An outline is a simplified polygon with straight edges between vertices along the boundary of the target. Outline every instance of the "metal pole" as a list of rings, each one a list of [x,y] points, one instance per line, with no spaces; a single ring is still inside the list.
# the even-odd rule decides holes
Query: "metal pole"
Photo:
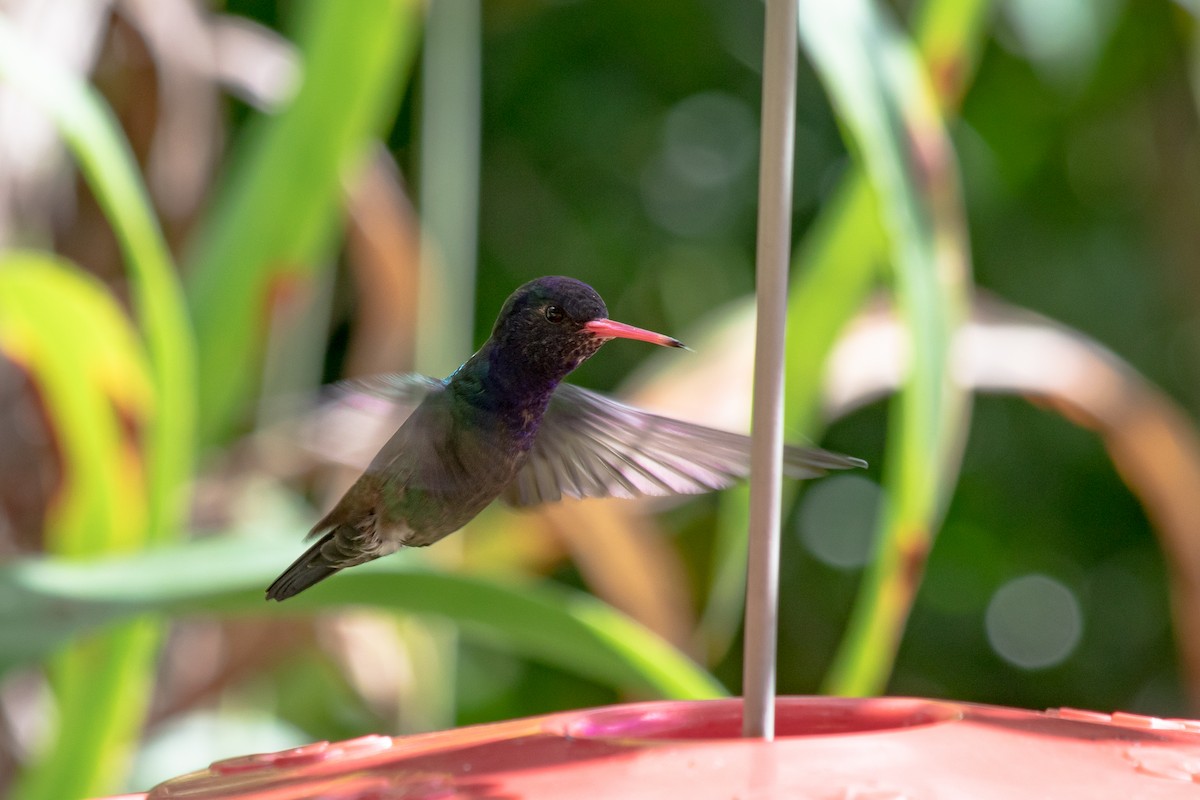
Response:
[[[773,740],[774,732],[782,450],[784,345],[791,221],[797,39],[797,0],[766,0],[756,275],[757,319],[751,442],[749,541],[745,627],[743,735]]]

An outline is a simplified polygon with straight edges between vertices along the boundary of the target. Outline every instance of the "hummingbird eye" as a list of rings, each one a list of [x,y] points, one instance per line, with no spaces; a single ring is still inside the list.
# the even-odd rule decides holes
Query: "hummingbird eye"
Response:
[[[556,324],[560,323],[566,318],[566,314],[561,307],[554,305],[550,305],[545,308],[544,313],[546,319],[550,322]]]

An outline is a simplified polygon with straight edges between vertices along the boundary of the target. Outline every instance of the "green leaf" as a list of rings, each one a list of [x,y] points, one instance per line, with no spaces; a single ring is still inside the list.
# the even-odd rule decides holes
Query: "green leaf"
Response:
[[[44,406],[60,454],[62,479],[48,509],[45,539],[47,550],[75,557],[102,552],[138,549],[145,543],[148,521],[146,477],[135,434],[151,417],[151,388],[146,359],[132,326],[100,281],[56,257],[37,253],[9,253],[0,258],[0,352],[25,369]],[[77,797],[105,791],[119,781],[130,743],[136,739],[145,708],[157,639],[156,628],[143,621],[122,624],[105,635],[77,643],[51,661],[51,676],[58,702],[58,730],[51,749],[22,777],[18,797]]]
[[[854,162],[806,235],[798,251],[789,295],[785,392],[785,429],[789,434],[815,440],[824,422],[819,418],[822,380],[827,359],[843,328],[861,308],[889,261],[888,237],[881,223],[875,192],[860,163]],[[936,100],[943,109],[953,111],[973,76],[992,5],[991,0],[927,0],[914,8],[915,36],[928,71],[935,78]],[[717,610],[713,604],[741,603],[744,592],[745,556],[745,519],[746,489],[740,486],[722,496],[719,540],[722,544],[705,615],[705,634],[714,657],[724,650],[735,633],[741,614]],[[785,484],[785,502],[795,497],[797,487]]]
[[[111,111],[94,89],[26,43],[0,16],[0,81],[19,91],[50,118],[69,147],[116,236],[128,270],[134,310],[142,330],[149,363],[148,379],[108,390],[119,393],[150,384],[153,412],[141,420],[142,452],[130,445],[107,452],[97,438],[106,434],[80,423],[70,402],[79,399],[56,393],[53,423],[59,429],[67,469],[58,520],[52,520],[47,540],[67,553],[85,554],[176,538],[182,512],[187,506],[186,486],[192,469],[194,412],[194,353],[182,292],[132,154]],[[130,744],[139,731],[153,670],[157,638],[153,628],[143,621],[111,634],[107,640],[93,640],[64,655],[54,667],[60,737],[29,773],[21,789],[25,796],[57,798],[104,792],[118,778]],[[63,349],[93,346],[93,357],[70,366],[78,375],[86,372],[95,358],[120,360],[131,348],[132,333],[106,335],[120,326],[109,324],[100,331],[58,309],[57,320],[42,312],[27,325]],[[62,287],[73,279],[43,273],[36,280]],[[26,364],[31,371],[52,369],[31,359]],[[96,325],[116,307],[109,301],[110,312],[95,310]],[[139,483],[139,496],[133,499],[127,481]],[[102,300],[83,301],[94,309],[105,308]],[[64,323],[75,325],[69,333],[55,327]],[[57,358],[47,350],[35,358]],[[55,372],[66,362],[54,360]]]
[[[145,355],[131,326],[102,283],[71,264],[50,255],[30,252],[0,255],[0,351],[27,372],[45,406],[62,461],[63,475],[48,514],[46,549],[68,555],[80,555],[107,550],[128,550],[142,546],[146,524],[146,488],[140,454],[135,439],[123,430],[122,416],[140,428],[149,416],[152,397]]]
[[[233,152],[224,182],[189,259],[189,293],[199,344],[200,433],[208,443],[225,433],[252,389],[270,309],[281,297],[303,289],[311,274],[327,261],[339,225],[344,183],[354,178],[370,144],[380,136],[394,116],[415,52],[422,4],[413,0],[363,0],[352,3],[306,2],[297,41],[303,68],[302,84],[290,105],[280,115],[256,119]]]
[[[448,618],[461,626],[465,634],[480,636],[529,656],[612,686],[656,696],[685,699],[723,696],[724,690],[714,678],[648,630],[589,595],[548,585],[508,585],[476,577],[428,571],[397,555],[346,572],[280,605],[263,600],[263,588],[296,553],[296,543],[226,537],[84,564],[58,559],[27,560],[0,567],[0,670],[44,656],[76,635],[144,613],[294,614],[337,609],[352,603]]]
[[[851,165],[836,192],[809,232],[798,257],[798,275],[789,294],[788,341],[796,344],[788,350],[786,393],[786,428],[812,437],[819,428],[820,385],[825,364],[841,330],[862,305],[889,258],[889,240],[881,221],[874,191],[859,159]],[[933,80],[931,101],[947,113],[955,113],[963,91],[972,79],[992,5],[992,0],[927,0],[913,9],[914,35],[924,67]]]
[[[156,411],[145,429],[151,539],[157,541],[176,537],[179,518],[188,501],[182,490],[191,474],[194,415],[194,352],[181,287],[131,153],[114,116],[94,89],[29,47],[0,16],[0,81],[10,84],[51,117],[72,152],[115,233],[129,271],[135,310],[149,356]]]
[[[892,409],[885,479],[889,499],[875,558],[868,570],[845,639],[827,681],[831,692],[849,694],[877,693],[884,687],[941,513],[956,479],[958,454],[965,431],[967,397],[950,378],[950,347],[956,329],[966,314],[969,256],[952,146],[943,128],[937,101],[913,45],[870,0],[854,0],[833,4],[802,0],[800,7],[801,37],[834,105],[876,197],[889,248],[896,302],[908,330],[909,370],[906,382]]]

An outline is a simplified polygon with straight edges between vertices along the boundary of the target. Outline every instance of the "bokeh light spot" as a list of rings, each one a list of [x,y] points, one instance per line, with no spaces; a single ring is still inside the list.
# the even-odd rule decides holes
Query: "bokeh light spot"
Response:
[[[643,170],[640,182],[643,202],[648,215],[659,226],[676,235],[686,237],[709,237],[727,230],[734,220],[743,193],[735,190],[735,183],[751,176],[757,147],[757,126],[752,112],[742,99],[722,92],[705,92],[684,98],[664,116],[661,147],[650,157]]]
[[[1030,574],[1013,579],[1002,586],[992,596],[985,614],[985,626],[989,643],[999,656],[1014,665],[1026,669],[1043,669],[1059,664],[1069,656],[1081,640],[1083,621],[1079,603],[1073,592],[1061,582],[1041,574]]]
[[[802,543],[815,558],[832,567],[847,570],[861,568],[868,560],[882,496],[882,492],[873,481],[858,475],[837,475],[813,484],[805,494],[798,515],[798,530]]]

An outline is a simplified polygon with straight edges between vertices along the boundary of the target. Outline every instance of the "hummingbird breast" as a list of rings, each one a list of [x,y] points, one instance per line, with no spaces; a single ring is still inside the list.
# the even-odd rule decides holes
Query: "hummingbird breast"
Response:
[[[457,398],[449,389],[428,397],[397,433],[397,459],[383,468],[384,485],[379,497],[379,534],[384,540],[399,535],[404,546],[429,545],[464,526],[502,493],[527,459],[541,414],[531,409],[528,415],[515,415],[495,410],[478,408]]]

